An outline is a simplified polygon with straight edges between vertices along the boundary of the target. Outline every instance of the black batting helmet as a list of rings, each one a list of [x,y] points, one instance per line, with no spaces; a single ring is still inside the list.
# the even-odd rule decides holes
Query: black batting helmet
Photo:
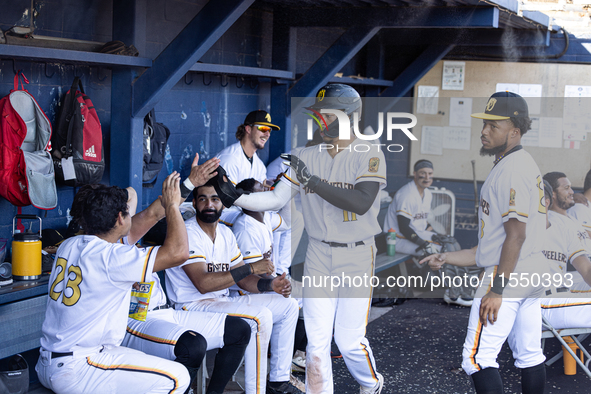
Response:
[[[359,118],[361,117],[362,105],[362,101],[358,92],[351,86],[343,84],[328,84],[319,89],[316,95],[315,104],[307,108],[316,111],[323,109],[334,109],[343,111],[349,117],[351,127],[353,124],[353,113],[358,113]],[[333,122],[324,133],[328,136],[333,138],[338,137],[339,130],[338,127],[338,122]]]

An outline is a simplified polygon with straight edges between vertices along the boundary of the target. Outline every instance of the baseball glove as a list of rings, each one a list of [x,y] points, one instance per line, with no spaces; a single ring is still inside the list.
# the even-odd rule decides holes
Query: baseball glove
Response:
[[[225,171],[221,166],[216,167],[217,175],[211,179],[211,183],[215,189],[223,204],[227,208],[231,207],[234,203],[243,193],[241,190],[235,188],[233,184],[227,176]]]

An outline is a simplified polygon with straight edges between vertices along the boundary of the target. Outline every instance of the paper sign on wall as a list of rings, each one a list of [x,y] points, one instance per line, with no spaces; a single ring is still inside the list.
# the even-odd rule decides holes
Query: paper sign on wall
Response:
[[[443,61],[442,84],[442,90],[464,90],[465,66],[466,68],[465,62],[451,61]]]

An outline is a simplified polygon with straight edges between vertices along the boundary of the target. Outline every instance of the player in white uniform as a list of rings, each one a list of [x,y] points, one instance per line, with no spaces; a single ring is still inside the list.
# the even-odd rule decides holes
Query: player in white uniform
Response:
[[[498,394],[504,393],[496,359],[503,344],[507,339],[513,352],[516,367],[521,368],[522,392],[526,394],[544,393],[545,379],[544,357],[541,347],[541,317],[539,297],[544,289],[540,287],[525,287],[508,285],[511,274],[524,276],[530,279],[545,272],[545,258],[541,252],[546,225],[546,209],[543,203],[543,182],[537,166],[531,156],[520,145],[521,137],[531,126],[526,101],[512,92],[496,92],[489,100],[484,113],[472,114],[474,118],[483,119],[484,124],[481,134],[481,155],[495,155],[494,166],[481,189],[479,213],[479,242],[476,249],[447,253],[446,263],[468,266],[474,258],[478,266],[485,268],[482,285],[478,289],[471,310],[467,335],[464,345],[462,367],[471,376],[477,393]],[[441,255],[432,255],[421,262],[441,260]]]
[[[330,346],[334,326],[334,338],[350,372],[361,385],[361,393],[380,393],[383,385],[383,376],[377,372],[374,357],[365,335],[371,297],[370,285],[359,287],[340,285],[331,290],[330,283],[316,287],[310,284],[342,275],[361,278],[373,276],[376,251],[374,236],[382,231],[377,219],[380,206],[378,191],[386,186],[386,165],[383,154],[374,146],[356,138],[339,140],[339,125],[334,114],[323,113],[328,128],[320,131],[325,143],[300,150],[297,157],[291,156],[289,175],[285,175],[273,191],[240,196],[234,203],[244,209],[259,211],[278,209],[299,192],[301,197],[305,228],[309,236],[304,275],[304,316],[308,343],[306,351],[306,393],[333,393],[332,365],[330,355]],[[352,134],[353,112],[361,113],[361,100],[358,93],[350,86],[341,84],[329,84],[320,89],[316,96],[316,102],[311,109],[317,112],[322,109],[337,109],[345,112],[351,121],[349,130]]]
[[[564,205],[565,200],[559,202],[557,198],[560,194],[568,196],[563,183],[562,191],[557,194],[553,189],[550,183],[546,178],[544,188],[547,208],[549,208],[546,235],[543,252],[549,264],[549,270],[552,286],[546,289],[545,296],[541,301],[542,314],[555,329],[586,327],[591,327],[591,300],[579,293],[571,291],[573,272],[568,269],[569,266],[575,267],[577,273],[591,283],[591,264],[583,243],[587,234],[576,222],[562,213],[558,213],[555,209],[563,210],[556,205]],[[566,177],[559,177],[560,173],[551,173],[543,176],[558,185],[558,179],[566,179]]]
[[[575,205],[567,210],[567,214],[572,217],[579,221],[585,228],[591,236],[591,208],[589,202],[590,197],[591,199],[591,170],[585,175],[583,190],[583,195],[577,200],[577,194],[575,194]]]
[[[206,393],[223,393],[225,387],[238,367],[250,338],[250,326],[240,318],[221,313],[174,310],[168,304],[158,274],[154,273],[149,280],[154,282],[147,314],[145,321],[128,318],[127,331],[122,345],[156,356],[182,363],[193,373],[198,369],[207,350],[219,348],[215,361],[214,369]],[[162,206],[158,199],[145,210],[133,216],[131,234],[123,241],[132,245],[136,242],[166,214]],[[182,201],[189,195],[194,186],[206,183],[219,163],[219,159],[213,158],[198,167],[199,156],[196,154],[188,180],[183,183]]]
[[[259,394],[268,393],[301,393],[289,382],[290,378],[291,354],[298,311],[297,301],[288,298],[292,288],[284,275],[271,279],[262,279],[257,275],[274,273],[274,268],[269,259],[263,259],[245,266],[235,238],[229,228],[217,223],[223,207],[213,187],[205,185],[195,190],[193,202],[197,215],[185,222],[189,236],[190,257],[183,266],[166,271],[166,282],[170,300],[174,303],[174,308],[192,311],[218,312],[243,318],[251,326],[251,338],[245,354],[245,367],[246,393],[251,394]],[[252,294],[235,297],[228,297],[228,288],[236,283],[250,293],[276,292],[285,297],[274,294]],[[266,384],[267,374],[267,351],[271,340],[271,351],[269,385]]]
[[[189,374],[182,364],[149,355],[120,346],[125,333],[132,286],[135,282],[148,280],[153,272],[181,264],[188,256],[187,234],[178,208],[180,199],[179,176],[175,171],[163,183],[161,202],[165,208],[168,227],[168,233],[163,246],[146,248],[124,245],[116,241],[128,235],[132,222],[127,203],[129,193],[115,186],[88,185],[81,188],[74,200],[72,215],[88,235],[75,236],[63,242],[57,251],[55,267],[51,274],[46,314],[42,329],[40,356],[36,369],[41,383],[57,393],[99,393],[104,392],[149,393],[183,393],[189,384]]]

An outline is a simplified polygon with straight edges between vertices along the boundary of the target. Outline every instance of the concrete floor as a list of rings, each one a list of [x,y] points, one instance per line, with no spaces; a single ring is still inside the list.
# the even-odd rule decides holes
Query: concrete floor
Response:
[[[412,299],[401,305],[385,308],[372,308],[367,334],[374,353],[378,369],[385,377],[385,384],[382,394],[400,393],[417,394],[461,394],[474,392],[469,378],[461,369],[461,350],[465,335],[469,312],[469,308],[465,308],[447,305],[440,299]],[[561,360],[547,368],[547,379],[546,394],[589,394],[591,385],[591,380],[578,368],[576,376],[564,376],[562,362]],[[500,371],[505,385],[505,393],[520,393],[520,377],[519,370],[513,366],[513,360],[510,351],[506,345],[499,356]],[[334,359],[333,365],[335,388],[334,392],[340,394],[349,394],[358,393],[359,387],[348,371],[342,359]],[[557,340],[551,339],[546,341],[545,355],[549,358],[561,350]],[[225,393],[239,394],[242,390],[234,383],[230,383]],[[29,394],[47,394],[51,392],[41,387],[31,387]],[[237,382],[243,384],[243,370],[237,373]],[[295,374],[300,380],[304,380],[304,374]],[[589,346],[591,341],[587,339],[583,344]]]

